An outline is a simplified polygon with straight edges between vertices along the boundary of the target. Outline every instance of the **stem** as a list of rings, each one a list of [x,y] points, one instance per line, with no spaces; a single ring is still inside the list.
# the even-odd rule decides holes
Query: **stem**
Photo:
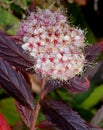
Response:
[[[39,101],[40,103],[41,97],[43,99],[42,93],[45,86],[46,80],[46,78],[43,78],[41,82],[41,91],[39,95],[39,99],[37,104],[36,107],[34,114],[34,118],[32,122],[30,130],[37,130],[35,128],[38,115],[39,115],[39,112],[41,108]]]
[[[35,130],[36,121],[41,107],[40,106],[39,101],[36,107],[35,114],[34,112],[34,117],[30,130]]]

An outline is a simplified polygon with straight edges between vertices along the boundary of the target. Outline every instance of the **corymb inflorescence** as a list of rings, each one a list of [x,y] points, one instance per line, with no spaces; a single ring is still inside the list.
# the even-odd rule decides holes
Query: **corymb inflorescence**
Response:
[[[36,12],[32,12],[27,18],[27,19],[23,21],[18,32],[18,34],[21,38],[23,41],[22,48],[30,53],[30,55],[34,57],[35,62],[34,67],[36,72],[42,74],[42,76],[48,76],[55,79],[66,80],[67,80],[82,72],[84,67],[85,61],[85,57],[83,51],[83,49],[85,45],[85,38],[84,31],[81,30],[68,24],[67,18],[64,14],[59,11],[52,11],[48,9],[44,9],[46,10],[39,10]]]

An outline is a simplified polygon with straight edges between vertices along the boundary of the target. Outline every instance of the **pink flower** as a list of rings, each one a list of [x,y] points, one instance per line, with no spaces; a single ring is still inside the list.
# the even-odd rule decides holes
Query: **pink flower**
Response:
[[[45,10],[39,10],[36,12],[32,12],[30,16],[28,16],[26,20],[23,21],[20,28],[18,32],[18,35],[20,35],[22,40],[23,40],[24,44],[22,45],[23,49],[29,52],[31,56],[33,56],[36,61],[35,65],[34,63],[35,70],[37,73],[41,73],[43,77],[44,76],[51,77],[54,79],[67,80],[79,74],[83,71],[84,65],[86,62],[85,57],[83,51],[84,46],[85,48],[85,40],[84,31],[75,27],[70,26],[67,21],[67,17],[63,14],[61,12],[57,11],[54,12],[47,9]]]

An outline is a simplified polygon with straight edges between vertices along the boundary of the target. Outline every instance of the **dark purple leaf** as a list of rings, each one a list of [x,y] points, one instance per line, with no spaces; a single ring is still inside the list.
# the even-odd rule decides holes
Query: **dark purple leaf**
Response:
[[[31,110],[17,102],[16,100],[15,103],[15,104],[18,111],[19,112],[22,119],[29,128],[31,127],[31,124],[33,120],[34,116],[34,110]]]
[[[48,80],[45,86],[45,88],[43,94],[43,98],[45,96],[50,92],[56,89],[61,87],[61,84],[59,80],[51,79],[49,80]]]
[[[74,92],[78,92],[78,93],[87,91],[90,85],[90,83],[88,79],[86,78],[81,78],[76,76],[76,77],[73,78],[68,81],[63,81],[63,87],[68,89],[69,90]]]
[[[9,63],[5,61],[1,58],[0,59],[0,86],[2,86],[2,87],[7,93],[13,97],[19,102],[23,105],[30,109],[34,109],[35,105],[34,107],[34,101],[32,93],[30,87],[26,81],[23,76],[20,72],[16,72],[9,64]]]
[[[103,42],[98,42],[100,43],[96,43],[92,45],[87,47],[84,51],[85,51],[86,60],[89,62],[91,62],[97,59],[97,58],[101,52],[102,50],[103,52]]]
[[[6,60],[11,64],[20,70],[24,71],[28,71],[29,72],[34,73],[34,70],[33,69],[29,69],[34,65],[34,62],[32,58],[28,55],[27,55],[20,45],[15,42],[15,40],[14,40],[8,36],[7,36],[2,32],[0,30],[0,56],[4,58]]]
[[[77,113],[78,112],[73,111],[70,107],[66,105],[61,102],[54,101],[49,99],[44,99],[46,100],[42,100],[41,103],[43,113],[46,115],[47,119],[53,123],[55,123],[60,129],[65,130],[88,130],[87,126],[85,122]]]
[[[42,130],[60,130],[60,129],[56,127],[56,125],[47,120],[43,120],[45,121],[41,121],[39,124],[38,126],[37,124],[37,128],[41,129]]]

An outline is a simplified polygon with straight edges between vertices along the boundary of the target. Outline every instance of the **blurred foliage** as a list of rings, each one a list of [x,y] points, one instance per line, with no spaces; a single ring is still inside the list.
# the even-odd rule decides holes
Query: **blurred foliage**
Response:
[[[0,96],[4,91],[4,90],[0,88]]]
[[[86,109],[89,109],[93,107],[99,102],[102,100],[103,96],[103,85],[99,85],[101,86],[97,86],[89,96],[89,97],[86,98],[84,102],[79,106]]]
[[[68,92],[64,89],[60,89],[53,92],[48,95],[51,96],[55,99],[62,100],[72,106],[73,109],[79,112],[82,117],[88,121],[90,121],[93,116],[94,112],[95,112],[100,108],[103,97],[103,82],[102,80],[101,84],[97,85],[93,83],[94,81],[93,82],[92,80],[90,89],[86,92],[81,94],[74,94],[70,92]],[[25,19],[25,12],[30,4],[31,4],[32,0],[0,0],[0,29],[1,29],[10,35],[16,35],[16,33],[19,27],[20,22],[24,17]],[[73,3],[71,4],[68,3],[67,5],[64,0],[61,4],[58,0],[57,2],[53,8],[56,9],[59,7],[62,9],[67,11],[69,23],[73,25],[77,26],[81,28],[85,31],[86,35],[86,42],[91,44],[95,42],[96,42],[97,38],[95,37],[93,32],[91,30],[84,17],[80,7],[79,5]],[[20,120],[20,118],[15,108],[15,106],[12,98],[7,97],[9,98],[2,97],[2,98],[0,101],[0,112],[2,112],[5,116],[10,125],[13,126]],[[53,6],[53,1],[51,0],[37,0],[37,3],[38,7],[43,8],[47,8]],[[40,113],[38,120],[38,122],[43,119],[44,119],[44,116]],[[0,95],[1,97],[4,93],[4,92],[1,88],[0,90]]]
[[[0,7],[0,29],[2,29],[8,33],[9,34],[15,34],[17,30],[18,26],[20,22],[18,18],[13,15],[6,10]]]
[[[12,98],[7,98],[0,100],[0,112],[2,112],[2,113],[6,118],[8,122],[11,126],[15,125],[20,118],[18,113],[15,107],[14,102]]]

